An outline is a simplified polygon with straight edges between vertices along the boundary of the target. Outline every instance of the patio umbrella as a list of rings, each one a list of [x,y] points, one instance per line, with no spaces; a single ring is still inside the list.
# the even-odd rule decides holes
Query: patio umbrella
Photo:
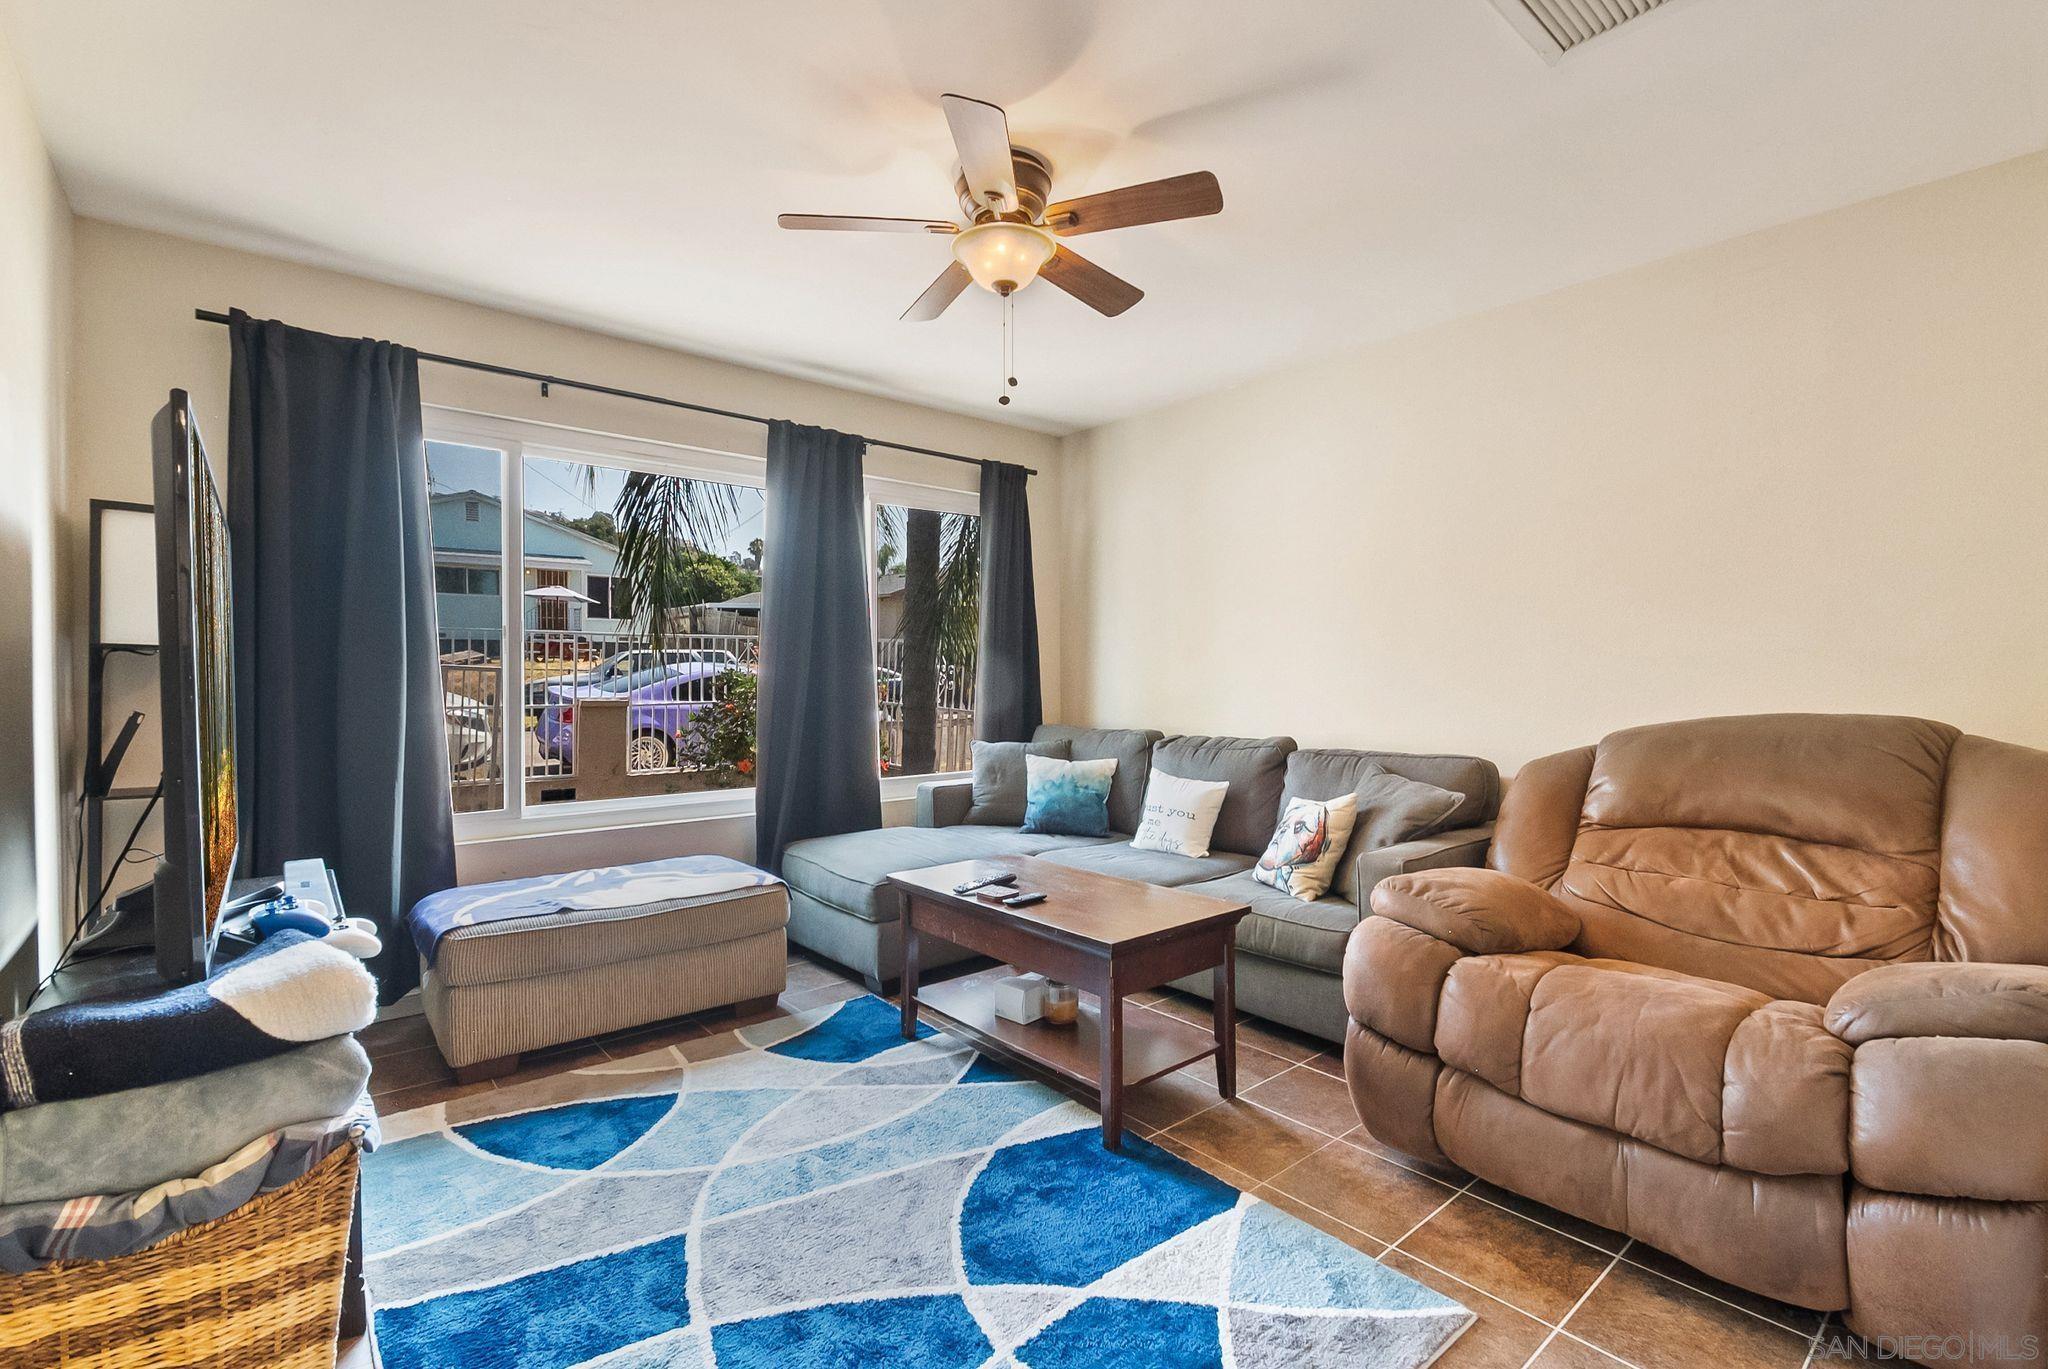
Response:
[[[562,585],[545,585],[523,591],[525,596],[545,600],[578,601],[595,604],[596,600]]]

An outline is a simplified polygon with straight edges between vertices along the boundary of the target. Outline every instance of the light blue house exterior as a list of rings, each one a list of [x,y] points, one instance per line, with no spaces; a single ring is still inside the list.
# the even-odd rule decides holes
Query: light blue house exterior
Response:
[[[501,500],[492,495],[468,490],[432,495],[430,502],[439,631],[443,653],[472,650],[495,656],[500,650],[503,628]],[[527,632],[565,631],[597,636],[624,634],[630,626],[623,586],[615,580],[617,547],[530,510],[524,516],[523,616]],[[585,599],[535,599],[524,591],[559,584]]]

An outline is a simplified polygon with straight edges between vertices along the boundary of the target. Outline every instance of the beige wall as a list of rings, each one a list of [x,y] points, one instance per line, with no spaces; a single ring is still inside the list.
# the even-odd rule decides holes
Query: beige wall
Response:
[[[8,718],[0,732],[0,944],[0,1017],[5,1015],[22,979],[34,982],[38,947],[43,969],[58,949],[71,795],[76,795],[75,746],[67,749],[70,624],[57,512],[65,490],[64,367],[70,298],[70,210],[53,170],[10,52],[0,40],[0,479],[7,487],[0,494],[0,695]]]
[[[1905,712],[1997,736],[2048,747],[2048,153],[1836,211],[1280,374],[1066,440],[1064,710],[1070,720],[1486,754],[1508,767],[1634,723],[1705,714],[1786,709]]]
[[[741,367],[344,275],[90,220],[76,222],[77,309],[70,516],[82,526],[88,497],[149,499],[149,423],[170,387],[188,388],[217,464],[226,458],[229,339],[225,328],[193,320],[193,310],[237,308],[327,332],[385,337],[424,350],[487,360],[977,456],[1018,462],[1041,470],[1033,485],[1039,565],[1038,592],[1047,679],[1057,687],[1061,592],[1057,573],[1058,443],[1052,438],[986,421]],[[765,431],[755,426],[558,388],[544,400],[532,384],[428,364],[421,367],[424,400],[487,413],[752,454],[761,453]],[[751,821],[727,820],[626,829],[604,837],[530,838],[466,847],[460,857],[467,880],[698,850],[744,853],[751,850]],[[975,488],[972,467],[874,448],[867,462],[869,473],[959,489]]]
[[[58,540],[79,563],[87,498],[148,498],[147,421],[172,385],[191,389],[218,459],[225,454],[226,331],[191,320],[191,308],[241,306],[259,314],[1032,465],[1049,717],[1194,731],[1288,733],[1307,743],[1474,750],[1508,766],[1637,721],[1789,707],[1914,712],[2048,746],[2048,266],[2048,155],[2031,157],[1779,228],[1277,375],[1059,442],[1013,428],[700,358],[294,264],[82,219],[71,230],[75,312],[67,481],[48,339],[62,334],[65,219],[17,93],[0,104],[6,168],[41,167],[41,211],[10,195],[3,269],[42,284],[43,311],[24,330],[10,312],[0,350],[14,398],[4,431],[66,503]],[[427,399],[482,412],[757,452],[758,428],[427,366]],[[747,824],[728,820],[466,848],[466,879],[689,849],[747,851]],[[877,473],[959,486],[965,468],[876,451]],[[8,501],[9,562],[32,561],[29,518]],[[51,634],[82,642],[82,602],[53,617]],[[7,629],[32,616],[11,581]],[[3,839],[30,842],[26,816]]]

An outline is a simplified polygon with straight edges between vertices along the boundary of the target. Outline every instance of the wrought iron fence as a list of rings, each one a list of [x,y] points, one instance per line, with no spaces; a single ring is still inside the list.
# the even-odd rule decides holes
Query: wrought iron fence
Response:
[[[938,691],[934,773],[971,770],[975,672],[972,663],[941,663],[938,668]],[[877,641],[877,689],[880,711],[882,759],[885,773],[908,773],[902,765],[905,756],[903,670],[905,639],[896,636]]]
[[[721,678],[730,670],[758,671],[761,641],[754,634],[726,633],[673,634],[658,653],[642,637],[571,631],[533,631],[524,635],[523,698],[516,702],[521,722],[518,773],[531,782],[578,778],[574,713],[579,700],[604,699],[626,703],[625,774],[632,777],[676,776],[676,791],[703,787],[709,767],[694,763],[688,741],[692,719],[705,707],[726,701]],[[506,771],[502,744],[506,678],[498,637],[443,637],[440,643],[451,774],[458,812],[500,808]],[[940,666],[935,770],[962,771],[970,768],[974,685],[972,666]],[[877,643],[876,683],[884,772],[901,774],[904,752],[903,641],[893,637]],[[612,796],[578,791],[579,799]]]
[[[567,777],[576,774],[573,711],[578,698],[620,699],[627,704],[627,772],[635,775],[695,770],[684,742],[695,716],[705,705],[723,701],[721,677],[726,671],[758,669],[759,638],[740,634],[685,634],[668,636],[659,652],[639,636],[611,636],[572,631],[528,633],[525,640],[525,728],[528,739],[527,774],[533,778]]]
[[[486,811],[502,807],[504,770],[502,748],[502,664],[474,652],[459,651],[443,658],[442,677],[452,798],[457,812]]]

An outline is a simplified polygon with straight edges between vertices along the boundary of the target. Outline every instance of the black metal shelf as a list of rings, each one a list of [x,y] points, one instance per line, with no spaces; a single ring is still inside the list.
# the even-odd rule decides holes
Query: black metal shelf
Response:
[[[84,822],[83,861],[89,871],[88,891],[97,890],[106,873],[101,868],[105,858],[105,804],[149,801],[156,794],[156,786],[115,785],[107,764],[104,712],[107,669],[111,658],[123,655],[154,657],[159,649],[157,643],[101,641],[100,636],[103,597],[102,562],[103,515],[109,511],[138,513],[153,512],[153,504],[95,499],[89,502],[89,622],[85,773],[83,777]],[[92,916],[97,908],[76,908],[71,914],[80,919]]]

